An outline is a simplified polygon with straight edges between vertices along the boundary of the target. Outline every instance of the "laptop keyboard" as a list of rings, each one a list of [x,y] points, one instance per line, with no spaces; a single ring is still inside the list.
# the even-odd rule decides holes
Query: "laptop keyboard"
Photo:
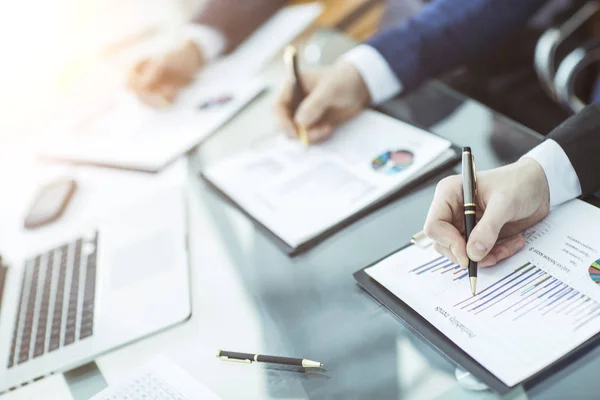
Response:
[[[83,237],[30,259],[26,261],[24,271],[17,317],[14,328],[8,364],[9,368],[89,337],[93,335],[95,287],[96,281],[96,262],[98,235],[95,231],[91,237]]]

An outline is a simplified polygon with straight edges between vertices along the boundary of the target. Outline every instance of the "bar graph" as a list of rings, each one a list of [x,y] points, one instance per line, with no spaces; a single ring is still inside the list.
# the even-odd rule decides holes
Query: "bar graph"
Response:
[[[409,271],[410,273],[414,273],[415,275],[432,274],[444,275],[451,276],[453,281],[461,280],[468,276],[468,271],[462,268],[457,264],[450,261],[447,257],[441,256]]]
[[[573,330],[577,330],[593,320],[600,317],[600,304],[566,284],[555,278],[531,263],[525,263],[508,275],[479,292],[476,296],[470,296],[455,304],[453,308],[459,308],[475,315],[485,314],[491,317],[515,321],[525,318],[538,318],[542,317],[554,319],[561,315],[566,323],[571,324]]]
[[[465,298],[453,305],[453,309],[465,311],[470,314],[502,320],[515,322],[523,319],[544,318],[556,319],[559,315],[573,330],[577,330],[594,320],[600,317],[600,303],[583,294],[531,263],[525,263],[503,277],[479,291],[475,296],[465,294]],[[440,256],[410,270],[410,274],[425,278],[423,282],[431,286],[449,288],[448,283],[466,280],[469,272],[443,256]]]

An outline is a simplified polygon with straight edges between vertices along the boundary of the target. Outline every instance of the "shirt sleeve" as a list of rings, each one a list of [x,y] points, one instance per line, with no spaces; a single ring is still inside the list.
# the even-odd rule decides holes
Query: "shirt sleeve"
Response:
[[[542,166],[548,182],[550,195],[550,206],[553,207],[580,196],[582,191],[579,179],[575,170],[563,148],[556,142],[556,141],[549,138],[523,156],[531,158],[537,161]]]
[[[386,60],[376,49],[366,44],[362,44],[352,49],[343,56],[344,60],[352,64],[360,73],[369,91],[371,99],[373,104],[379,104],[395,96],[401,92],[403,88],[401,81],[399,80]]]
[[[190,23],[181,27],[180,37],[185,40],[191,40],[201,51],[205,61],[209,62],[223,54],[227,46],[227,42],[225,36],[216,29],[207,25]]]

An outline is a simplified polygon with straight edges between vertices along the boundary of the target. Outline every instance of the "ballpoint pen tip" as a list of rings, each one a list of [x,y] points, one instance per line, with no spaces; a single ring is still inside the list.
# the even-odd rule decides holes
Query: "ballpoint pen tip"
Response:
[[[470,283],[473,297],[474,296],[476,295],[476,284],[477,278],[475,277],[470,277]]]

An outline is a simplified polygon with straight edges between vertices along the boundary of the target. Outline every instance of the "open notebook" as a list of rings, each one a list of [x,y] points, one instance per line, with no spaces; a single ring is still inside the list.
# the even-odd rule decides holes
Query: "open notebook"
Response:
[[[123,91],[69,116],[67,120],[56,123],[49,141],[39,146],[38,152],[42,157],[78,163],[83,163],[150,172],[157,172],[204,140],[253,100],[264,88],[264,83],[252,77],[287,44],[311,24],[323,8],[318,2],[287,7],[281,10],[230,54],[219,59],[205,68],[199,75],[194,83],[180,93],[172,106],[164,109],[156,109],[144,105],[131,93]]]
[[[595,223],[600,222],[600,210],[579,200],[574,200],[553,210],[547,218],[523,233],[527,241],[525,248],[515,255],[493,267],[478,269],[478,294],[471,295],[467,271],[436,252],[431,246],[426,248],[410,245],[358,272],[354,276],[364,288],[404,321],[427,341],[496,391],[503,393],[524,382],[534,384],[563,368],[565,364],[586,353],[600,338],[600,244]]]
[[[334,135],[323,143],[305,148],[298,141],[281,134],[259,143],[255,147],[209,167],[203,173],[203,177],[216,189],[266,229],[289,254],[293,255],[312,246],[373,209],[411,185],[428,177],[457,160],[458,154],[449,141],[380,113],[368,110],[337,129]]]

